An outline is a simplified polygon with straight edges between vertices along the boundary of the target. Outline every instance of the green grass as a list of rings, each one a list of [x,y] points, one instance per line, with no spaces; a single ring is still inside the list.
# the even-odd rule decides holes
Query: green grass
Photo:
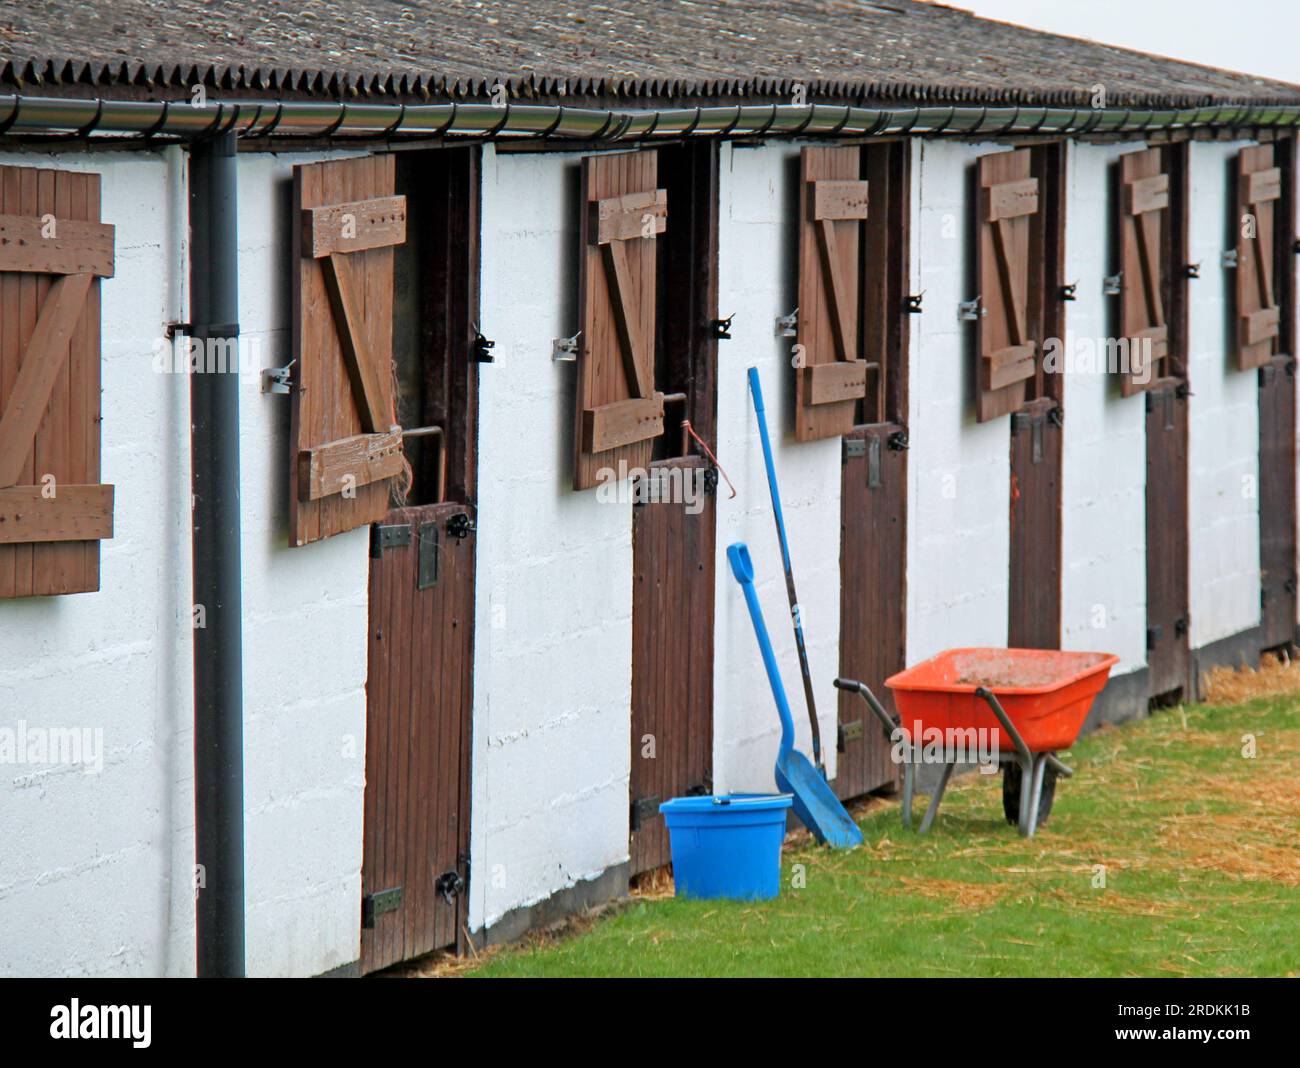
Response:
[[[1051,818],[1032,840],[1022,840],[1002,818],[999,778],[969,775],[951,785],[931,834],[923,838],[902,828],[897,803],[875,802],[858,814],[867,846],[846,852],[787,843],[781,897],[769,902],[751,903],[642,898],[573,929],[495,952],[467,974],[483,976],[1069,976],[1300,974],[1300,697],[1266,698],[1236,707],[1197,706],[1164,710],[1148,720],[1090,735],[1066,757],[1077,775],[1059,783]],[[1243,735],[1256,736],[1258,756],[1242,757]],[[1105,888],[1094,886],[1097,864],[1105,867]]]

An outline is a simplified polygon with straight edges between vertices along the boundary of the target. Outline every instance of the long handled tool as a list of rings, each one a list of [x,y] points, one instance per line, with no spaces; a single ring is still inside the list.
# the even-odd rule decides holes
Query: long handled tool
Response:
[[[751,367],[748,371],[748,378],[757,417],[774,515],[780,546],[789,602],[811,730],[814,763],[825,778],[825,769],[821,754],[821,740],[810,670],[795,587],[779,492],[767,426],[762,392],[757,368]]]
[[[825,778],[804,755],[794,749],[794,725],[779,670],[754,587],[754,571],[748,548],[743,542],[728,546],[727,553],[734,576],[741,587],[750,613],[761,654],[781,722],[781,740],[775,767],[775,777],[778,791],[793,794],[793,809],[817,840],[837,848],[848,848],[864,842],[861,831],[837,798]]]

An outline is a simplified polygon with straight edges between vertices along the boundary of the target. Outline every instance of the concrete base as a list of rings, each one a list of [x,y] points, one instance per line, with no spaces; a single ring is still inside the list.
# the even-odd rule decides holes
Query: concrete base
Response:
[[[1105,687],[1095,700],[1084,725],[1081,733],[1088,733],[1103,724],[1117,724],[1146,717],[1148,713],[1148,673],[1146,667],[1135,671],[1109,678]]]
[[[518,940],[530,931],[544,928],[593,906],[627,895],[629,884],[629,864],[625,862],[607,870],[596,877],[563,889],[536,903],[511,910],[488,929],[472,932],[474,948],[481,949],[489,946]]]

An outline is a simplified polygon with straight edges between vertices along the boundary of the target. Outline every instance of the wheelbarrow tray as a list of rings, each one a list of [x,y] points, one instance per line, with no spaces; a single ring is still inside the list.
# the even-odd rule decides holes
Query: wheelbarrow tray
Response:
[[[977,691],[981,686],[994,693],[1031,752],[1052,752],[1072,747],[1097,693],[1102,689],[1118,657],[1112,654],[1031,649],[981,648],[950,649],[888,678],[885,683],[892,690],[902,725],[917,744],[924,741],[923,731],[982,729],[992,732],[1001,751],[1013,752],[1016,746]]]

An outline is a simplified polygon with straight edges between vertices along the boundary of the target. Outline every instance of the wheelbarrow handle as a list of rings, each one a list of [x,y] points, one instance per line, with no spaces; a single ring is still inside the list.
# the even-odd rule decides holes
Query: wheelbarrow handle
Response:
[[[851,692],[857,692],[866,702],[873,713],[880,721],[888,736],[892,737],[895,730],[901,729],[901,724],[893,719],[866,685],[860,681],[847,678],[836,678],[833,683],[836,688]]]
[[[982,685],[975,688],[975,695],[985,700],[1007,734],[1011,738],[1023,767],[1032,767],[1033,754],[992,691]]]

